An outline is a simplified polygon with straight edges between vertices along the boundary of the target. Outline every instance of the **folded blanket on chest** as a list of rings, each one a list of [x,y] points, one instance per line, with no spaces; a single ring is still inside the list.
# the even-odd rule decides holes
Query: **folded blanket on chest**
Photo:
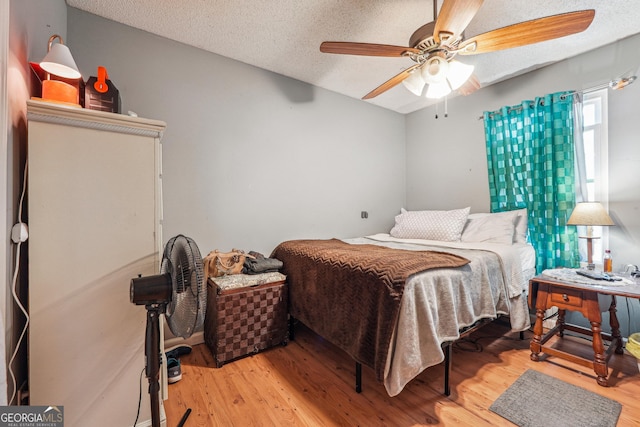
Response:
[[[397,320],[400,303],[407,278],[416,273],[435,268],[451,268],[463,266],[470,261],[465,258],[444,252],[430,251],[409,251],[366,244],[348,244],[336,239],[324,240],[297,240],[284,242],[275,248],[271,256],[282,261],[284,265],[282,271],[287,277],[290,293],[290,311],[292,315],[320,335],[345,351],[357,361],[375,370],[378,381],[382,381],[391,337]]]

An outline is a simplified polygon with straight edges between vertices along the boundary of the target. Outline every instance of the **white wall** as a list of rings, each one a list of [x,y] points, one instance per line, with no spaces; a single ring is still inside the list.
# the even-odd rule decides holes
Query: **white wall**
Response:
[[[194,238],[203,252],[236,248],[259,251],[267,255],[281,241],[294,238],[346,237],[390,230],[395,215],[404,204],[405,172],[405,121],[404,116],[285,77],[122,25],[69,7],[68,43],[85,79],[96,74],[97,65],[105,66],[113,83],[120,91],[124,111],[133,110],[140,116],[167,121],[167,129],[163,139],[164,241],[179,232]],[[368,211],[370,219],[360,219],[362,210]]]
[[[488,212],[489,200],[487,169],[483,122],[476,119],[488,102],[495,102],[493,97],[470,96],[465,98],[458,97],[448,101],[448,118],[444,114],[444,102],[439,105],[436,119],[436,107],[426,109],[407,115],[407,208],[412,210],[427,209],[449,209],[470,206],[472,212]]]
[[[22,176],[26,154],[26,101],[31,95],[31,73],[28,62],[41,60],[46,55],[48,38],[53,34],[59,34],[65,37],[67,25],[66,16],[66,5],[64,0],[11,0],[9,4],[10,21],[8,35],[8,54],[6,66],[7,91],[6,98],[7,111],[1,113],[7,117],[7,135],[2,135],[3,144],[0,155],[6,168],[0,168],[6,175],[6,197],[0,197],[0,206],[4,215],[0,215],[7,238],[2,240],[6,246],[6,256],[2,257],[3,268],[1,268],[5,292],[0,293],[0,309],[4,314],[6,329],[5,342],[7,347],[5,355],[8,362],[25,320],[18,307],[13,304],[11,283],[14,271],[15,247],[9,240],[11,227],[17,220],[17,209],[20,192],[22,188]],[[13,365],[19,387],[26,379],[26,357],[24,353],[27,344],[23,341],[22,350]],[[24,285],[26,278],[26,269],[18,281],[17,291],[22,301],[26,305],[27,293]],[[13,384],[9,381],[9,400],[11,397]],[[23,246],[23,262],[27,247]],[[5,195],[4,186],[0,194]]]

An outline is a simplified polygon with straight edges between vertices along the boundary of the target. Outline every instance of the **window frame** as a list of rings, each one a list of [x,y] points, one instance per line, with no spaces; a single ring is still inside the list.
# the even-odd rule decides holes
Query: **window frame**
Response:
[[[583,140],[587,132],[593,132],[593,178],[593,189],[588,191],[588,201],[599,201],[608,213],[609,202],[608,189],[609,185],[608,170],[608,88],[583,93]],[[605,249],[609,247],[609,231],[607,226],[594,228],[594,235],[601,237],[593,241],[593,258],[595,264],[601,264]],[[588,105],[595,105],[596,119],[593,124],[585,125],[584,107]],[[580,253],[585,256],[580,258],[586,259],[586,243],[580,238]],[[580,235],[585,235],[585,227],[581,227]],[[588,156],[585,151],[585,159]],[[589,182],[589,176],[586,181]]]

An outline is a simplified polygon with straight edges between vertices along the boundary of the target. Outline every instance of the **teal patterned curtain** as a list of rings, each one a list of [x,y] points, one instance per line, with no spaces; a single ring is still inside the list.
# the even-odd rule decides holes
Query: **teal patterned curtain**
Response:
[[[567,267],[575,268],[579,265],[578,242],[577,232],[574,226],[565,225],[575,205],[574,142],[573,92],[562,92],[548,95],[510,107],[504,107],[497,111],[484,113],[484,119],[491,204],[491,212],[497,212],[527,207],[528,211],[529,238],[537,253],[537,272],[548,268]]]

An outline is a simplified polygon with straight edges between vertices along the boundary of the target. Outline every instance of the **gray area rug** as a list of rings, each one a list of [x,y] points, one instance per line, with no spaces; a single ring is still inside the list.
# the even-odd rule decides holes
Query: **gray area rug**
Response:
[[[616,426],[622,407],[620,403],[573,385],[533,370],[527,370],[491,405],[490,410],[517,425],[521,427],[537,426],[556,427],[576,426],[587,427],[603,427]]]

